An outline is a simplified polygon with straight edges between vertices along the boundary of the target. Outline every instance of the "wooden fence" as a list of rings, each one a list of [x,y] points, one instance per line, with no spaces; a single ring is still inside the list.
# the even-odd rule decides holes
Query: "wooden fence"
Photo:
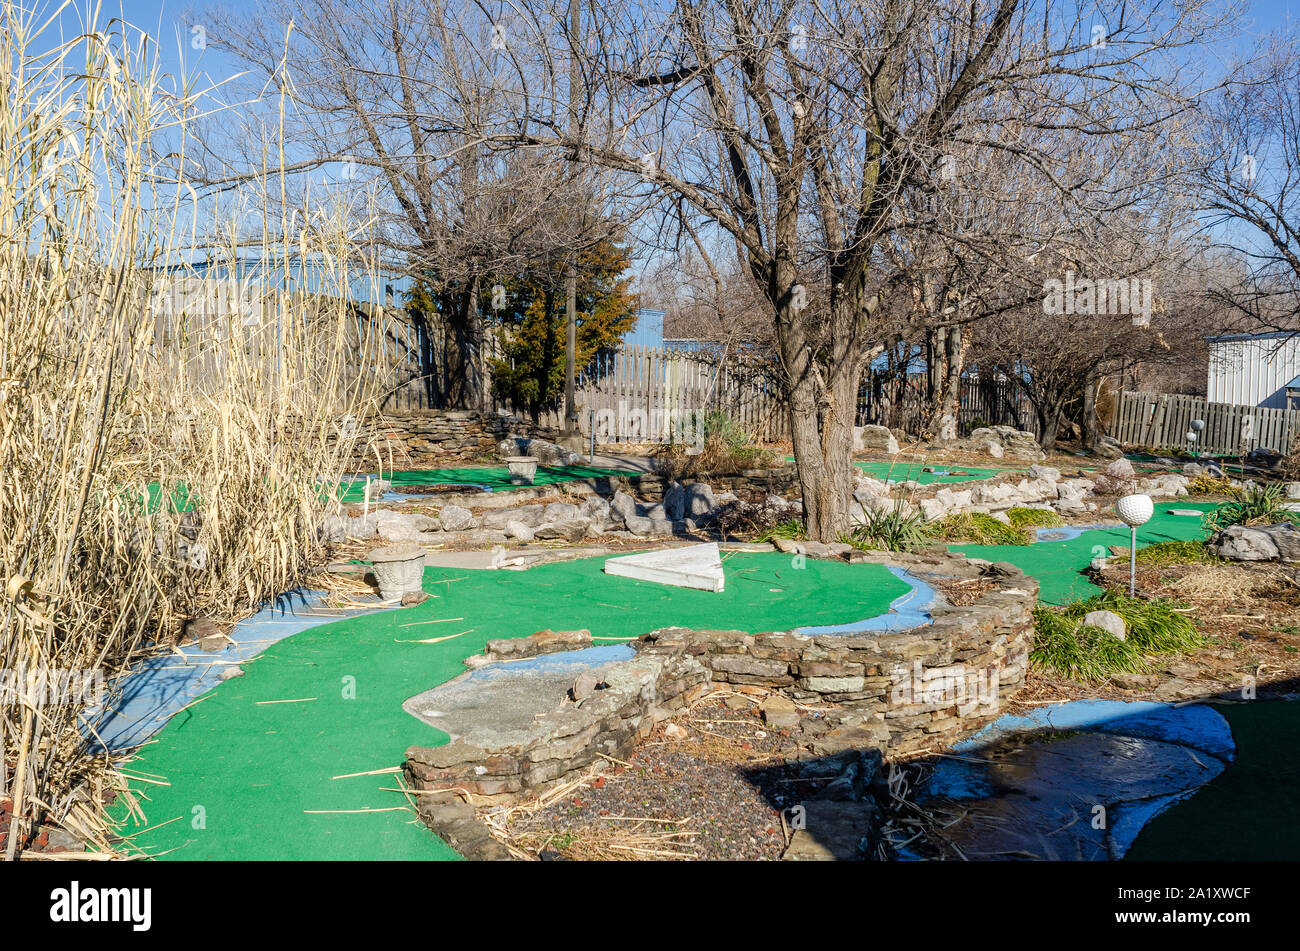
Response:
[[[630,347],[601,355],[578,377],[576,397],[580,428],[586,435],[594,431],[598,442],[664,442],[688,438],[701,413],[717,410],[725,412],[753,437],[769,442],[788,438],[788,419],[777,379],[766,369],[740,365],[720,355],[642,347]],[[563,428],[563,407],[557,404],[538,419],[542,425]]]
[[[921,434],[930,409],[925,373],[914,373],[904,377],[867,373],[860,391],[857,418],[857,425],[876,424],[903,431],[915,437]],[[1006,376],[969,374],[962,378],[959,400],[958,426],[961,436],[980,426],[1009,425],[1039,435],[1039,424],[1034,408],[1021,388]]]
[[[1200,451],[1237,454],[1255,448],[1265,448],[1285,453],[1295,444],[1300,430],[1300,411],[1210,402],[1200,397],[1171,394],[1157,394],[1123,391],[1120,395],[1111,427],[1111,435],[1124,444],[1157,448],[1188,447],[1192,420],[1203,420],[1205,425],[1194,443]]]

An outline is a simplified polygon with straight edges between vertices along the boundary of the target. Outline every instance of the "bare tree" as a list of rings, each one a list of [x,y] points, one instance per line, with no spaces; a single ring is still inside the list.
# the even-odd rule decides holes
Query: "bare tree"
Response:
[[[679,2],[661,11],[618,1],[590,11],[580,50],[592,110],[580,138],[569,133],[561,115],[544,107],[561,99],[549,85],[516,93],[535,108],[475,133],[500,149],[541,148],[635,177],[701,230],[724,233],[741,247],[748,276],[771,304],[810,536],[827,539],[848,528],[852,428],[861,369],[889,336],[880,307],[896,276],[882,256],[882,241],[899,227],[906,194],[934,189],[944,155],[965,150],[974,162],[993,152],[1014,156],[1048,181],[1065,181],[1074,157],[1051,149],[1050,131],[1075,129],[1094,137],[1119,136],[1140,149],[1184,103],[1178,92],[1186,85],[1173,49],[1198,39],[1213,25],[1204,5],[1107,4],[1087,18],[1016,0],[982,3],[823,0],[812,3]],[[520,58],[556,62],[566,56],[560,9],[525,3],[526,19],[510,42]],[[1076,207],[1108,206],[1114,179],[1094,194],[1091,181],[1070,181]],[[545,78],[557,71],[539,67],[527,75]]]
[[[1300,199],[1300,39],[1294,31],[1267,36],[1248,60],[1232,69],[1232,82],[1203,104],[1202,146],[1206,158],[1197,177],[1209,229],[1223,246],[1249,263],[1249,272],[1212,288],[1216,298],[1238,313],[1246,327],[1300,333]]]

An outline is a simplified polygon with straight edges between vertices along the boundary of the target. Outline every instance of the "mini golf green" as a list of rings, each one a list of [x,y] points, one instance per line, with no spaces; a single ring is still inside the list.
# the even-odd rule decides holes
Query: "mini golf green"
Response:
[[[476,487],[481,486],[493,491],[520,487],[511,482],[508,467],[474,467],[406,470],[382,474],[382,478],[390,482],[395,488],[428,485]],[[630,474],[624,470],[579,466],[552,467],[538,466],[533,485],[549,485],[593,478]],[[341,501],[355,503],[364,501],[365,476],[358,480],[344,484]]]
[[[143,779],[132,784],[146,819],[128,818],[121,798],[113,809],[132,848],[161,859],[452,859],[458,856],[414,818],[392,772],[372,772],[399,765],[408,745],[440,745],[447,737],[401,710],[401,702],[464,671],[461,661],[493,638],[525,636],[537,630],[587,628],[597,637],[623,639],[669,625],[761,631],[847,622],[880,615],[909,587],[881,566],[809,561],[796,570],[788,554],[736,553],[726,557],[727,590],[721,594],[665,586],[604,575],[602,557],[537,566],[525,572],[426,569],[424,589],[436,596],[416,607],[357,616],[309,629],[273,644],[245,669],[245,676],[226,681],[170,721],[123,772]],[[436,643],[419,642],[459,634]]]
[[[1093,558],[1107,556],[1111,545],[1127,548],[1130,543],[1130,530],[1119,524],[1114,528],[1088,530],[1071,540],[1037,542],[1029,546],[961,544],[949,546],[950,550],[964,553],[968,556],[1014,564],[1040,582],[1040,601],[1057,606],[1101,592],[1081,572],[1087,568]],[[1138,548],[1161,541],[1200,539],[1204,534],[1200,518],[1170,515],[1170,509],[1206,511],[1216,508],[1214,503],[1195,503],[1181,500],[1156,502],[1154,517],[1138,530]],[[1113,514],[1099,513],[1099,517],[1119,521]]]
[[[853,464],[870,476],[883,481],[892,480],[897,482],[914,481],[921,485],[940,484],[949,484],[987,479],[1008,471],[1016,471],[1016,467],[988,468],[926,463],[905,463],[886,461],[858,461]],[[928,473],[920,471],[925,467],[956,470],[966,474],[950,475],[945,471]],[[795,457],[789,456],[787,460],[793,462]]]

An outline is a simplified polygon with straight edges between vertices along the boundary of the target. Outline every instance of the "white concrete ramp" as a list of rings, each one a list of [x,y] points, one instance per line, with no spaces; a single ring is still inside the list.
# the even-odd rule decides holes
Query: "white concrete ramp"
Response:
[[[640,580],[717,592],[723,592],[725,582],[718,543],[706,543],[647,552],[606,559],[604,570],[608,574]]]

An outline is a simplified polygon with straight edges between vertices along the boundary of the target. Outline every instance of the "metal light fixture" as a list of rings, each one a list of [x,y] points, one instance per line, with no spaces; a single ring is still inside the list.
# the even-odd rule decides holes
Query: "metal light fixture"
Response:
[[[1131,529],[1130,560],[1130,597],[1135,596],[1136,552],[1137,528],[1148,521],[1154,513],[1153,500],[1147,495],[1139,493],[1121,497],[1116,503],[1115,509],[1118,516]]]

